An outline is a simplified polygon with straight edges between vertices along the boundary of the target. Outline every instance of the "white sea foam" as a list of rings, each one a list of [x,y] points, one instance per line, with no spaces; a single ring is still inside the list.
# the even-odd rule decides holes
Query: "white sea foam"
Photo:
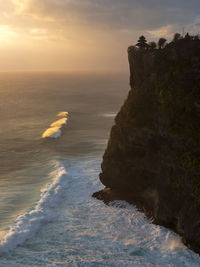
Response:
[[[100,115],[104,117],[112,118],[116,117],[117,113],[113,112],[109,112],[111,113],[105,113]]]
[[[30,239],[11,253],[3,254],[0,258],[0,266],[80,266],[98,266],[141,267],[166,266],[173,267],[177,266],[194,267],[200,266],[200,261],[197,255],[183,246],[178,235],[162,227],[151,224],[144,214],[138,211],[132,206],[123,201],[116,201],[107,206],[102,202],[95,199],[91,198],[91,194],[102,187],[97,177],[99,170],[100,161],[90,160],[83,162],[79,160],[71,165],[66,160],[62,159],[62,167],[67,163],[69,174],[66,175],[64,167],[59,168],[53,181],[43,192],[39,201],[33,210],[18,218],[17,222],[7,234],[7,238],[1,246],[0,251],[8,251],[17,246],[17,244],[22,244],[26,239]]]
[[[40,137],[45,138],[57,138],[61,136],[61,130],[62,126],[67,124],[67,122],[68,118],[66,117],[68,114],[68,112],[61,112],[56,115],[62,117],[64,117],[60,119],[55,121],[56,122],[51,123],[49,128],[43,132],[42,136]]]
[[[39,200],[34,208],[24,214],[25,215],[18,216],[13,226],[11,226],[9,230],[5,233],[3,239],[0,244],[0,254],[5,253],[15,248],[26,240],[33,237],[38,230],[41,225],[42,224],[53,219],[56,215],[56,208],[62,200],[63,193],[66,189],[68,181],[67,180],[66,171],[64,167],[59,167],[57,171],[52,173],[54,177],[53,182],[46,187],[42,192]]]

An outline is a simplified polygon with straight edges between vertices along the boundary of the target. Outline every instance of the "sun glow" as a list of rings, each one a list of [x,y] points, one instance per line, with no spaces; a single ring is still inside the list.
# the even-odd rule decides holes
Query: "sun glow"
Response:
[[[18,35],[12,28],[7,25],[1,25],[0,28],[0,42],[3,43],[9,43],[18,37]]]
[[[184,25],[185,32],[199,32],[199,17],[198,8],[193,6],[193,14],[190,9],[190,15],[183,16],[185,7],[187,0],[181,0],[185,3],[182,8],[178,9],[174,5],[173,1],[168,4],[164,1],[158,1],[158,5],[154,6],[153,0],[145,1],[138,1],[110,0],[105,7],[104,1],[80,0],[0,0],[0,71],[56,71],[79,72],[123,72],[127,71],[127,60],[125,51],[128,46],[136,43],[140,35],[144,34],[148,41],[154,41],[161,37],[171,39],[174,32],[181,32]]]
[[[13,4],[16,5],[18,13],[19,12],[23,12],[25,9],[27,2],[26,0],[12,0]]]

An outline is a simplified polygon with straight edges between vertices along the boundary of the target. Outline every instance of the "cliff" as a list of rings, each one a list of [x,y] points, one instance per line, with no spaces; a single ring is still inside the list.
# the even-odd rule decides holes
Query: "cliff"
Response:
[[[154,222],[172,229],[181,235],[185,244],[200,254],[200,40],[191,40],[181,39],[167,45],[164,49],[152,50],[138,49],[132,46],[128,50],[128,55],[130,66],[130,81],[131,89],[127,98],[115,120],[115,124],[112,128],[107,148],[103,157],[102,170],[100,177],[101,182],[105,185],[105,189],[99,192],[94,193],[93,196],[103,200],[107,203],[116,199],[125,200],[135,205],[144,211],[146,215],[154,219]]]

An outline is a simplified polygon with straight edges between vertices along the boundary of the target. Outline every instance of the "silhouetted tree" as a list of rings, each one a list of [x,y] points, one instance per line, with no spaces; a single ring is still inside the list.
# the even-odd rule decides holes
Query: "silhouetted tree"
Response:
[[[182,37],[180,33],[175,33],[174,36],[173,41],[175,42],[181,39]]]
[[[190,40],[192,39],[190,35],[189,34],[188,32],[185,36],[185,39]]]
[[[142,49],[144,49],[148,48],[148,46],[146,38],[142,35],[143,36],[140,36],[138,41],[136,45],[138,47]]]
[[[157,45],[156,42],[152,42],[154,41],[150,42],[149,41],[148,47],[152,50],[156,49]]]
[[[159,49],[163,48],[165,45],[167,40],[164,38],[160,38],[158,42],[158,45]]]
[[[138,49],[134,46],[129,46],[127,51],[129,52],[127,53],[132,53],[136,51],[134,50]]]
[[[195,35],[194,38],[194,40],[200,40],[200,36],[199,35]]]

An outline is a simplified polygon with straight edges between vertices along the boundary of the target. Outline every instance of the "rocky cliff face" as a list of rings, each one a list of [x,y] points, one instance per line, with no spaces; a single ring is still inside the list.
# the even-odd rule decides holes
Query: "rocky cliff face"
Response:
[[[100,177],[101,182],[105,185],[105,189],[94,194],[94,196],[107,202],[117,199],[126,200],[140,208],[150,217],[154,218],[154,222],[173,229],[183,237],[183,241],[195,251],[200,252],[200,41],[183,39],[169,44],[164,49],[156,50],[144,50],[133,47],[128,48],[128,54],[130,66],[130,82],[131,88],[128,97],[117,116],[112,130],[107,148],[104,155]]]

